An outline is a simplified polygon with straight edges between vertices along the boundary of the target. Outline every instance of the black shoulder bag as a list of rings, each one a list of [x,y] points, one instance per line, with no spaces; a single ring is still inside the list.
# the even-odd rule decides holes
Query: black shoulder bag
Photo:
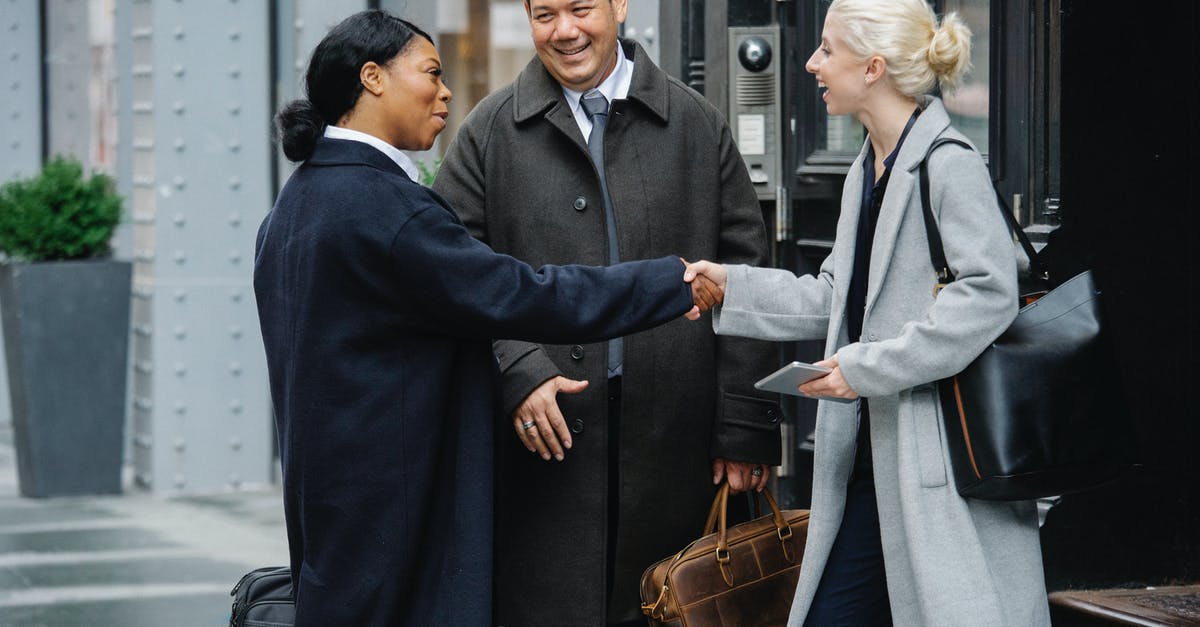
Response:
[[[998,191],[999,207],[1030,260],[1030,280],[1042,291],[1023,296],[1017,318],[1005,332],[962,372],[938,383],[953,471],[958,492],[965,497],[1003,501],[1024,500],[1081,491],[1113,479],[1121,469],[1130,466],[1127,446],[1132,436],[1119,413],[1111,408],[1113,388],[1104,389],[1114,366],[1102,334],[1100,295],[1090,271],[1084,271],[1053,288],[1048,271]],[[920,165],[920,191],[931,259],[941,287],[955,279],[948,266],[931,203],[927,162],[930,154],[942,144],[953,143],[972,149],[957,139],[937,139]]]

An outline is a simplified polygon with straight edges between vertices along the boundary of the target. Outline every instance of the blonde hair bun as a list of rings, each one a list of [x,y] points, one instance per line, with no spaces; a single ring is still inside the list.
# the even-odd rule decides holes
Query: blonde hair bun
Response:
[[[971,32],[969,28],[957,14],[952,12],[943,17],[941,23],[934,31],[928,47],[927,58],[931,69],[938,78],[939,83],[944,91],[952,90],[970,68]]]
[[[861,58],[879,55],[886,59],[888,76],[894,87],[902,93],[913,97],[926,94],[938,83],[947,91],[951,90],[970,68],[971,31],[957,13],[947,14],[939,24],[935,13],[926,0],[834,0],[827,11],[827,20],[836,20],[842,27],[845,43],[852,52]]]

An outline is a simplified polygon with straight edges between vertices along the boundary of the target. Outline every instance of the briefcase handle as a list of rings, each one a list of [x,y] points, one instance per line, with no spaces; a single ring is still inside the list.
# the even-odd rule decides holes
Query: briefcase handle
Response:
[[[701,537],[707,536],[717,530],[718,536],[715,556],[724,579],[729,586],[734,586],[733,579],[726,566],[730,560],[727,538],[727,507],[730,487],[727,481],[721,485],[716,495]],[[794,554],[790,549],[791,528],[784,518],[782,513],[769,489],[765,488],[760,494],[765,497],[780,541],[785,559],[791,564],[794,560]]]

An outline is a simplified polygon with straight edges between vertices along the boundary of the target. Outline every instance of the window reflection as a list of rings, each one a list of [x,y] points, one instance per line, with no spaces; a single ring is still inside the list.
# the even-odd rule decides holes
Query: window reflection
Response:
[[[972,32],[971,70],[966,74],[957,89],[944,95],[943,99],[953,125],[970,139],[985,156],[989,152],[988,139],[989,112],[990,0],[943,0],[943,13],[957,12]]]

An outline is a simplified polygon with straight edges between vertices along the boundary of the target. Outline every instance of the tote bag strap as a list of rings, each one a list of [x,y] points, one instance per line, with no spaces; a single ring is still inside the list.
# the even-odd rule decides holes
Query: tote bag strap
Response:
[[[925,225],[930,253],[931,262],[937,274],[939,285],[944,285],[956,279],[948,267],[940,234],[933,212],[930,197],[930,186],[927,162],[933,151],[943,144],[955,144],[970,150],[974,149],[965,142],[954,138],[945,137],[934,140],[920,164],[919,171],[919,184]],[[1001,211],[1011,232],[1015,234],[1030,262],[1031,273],[1041,278],[1046,278],[1047,272],[1035,249],[1008,206],[1003,196],[992,184]]]

